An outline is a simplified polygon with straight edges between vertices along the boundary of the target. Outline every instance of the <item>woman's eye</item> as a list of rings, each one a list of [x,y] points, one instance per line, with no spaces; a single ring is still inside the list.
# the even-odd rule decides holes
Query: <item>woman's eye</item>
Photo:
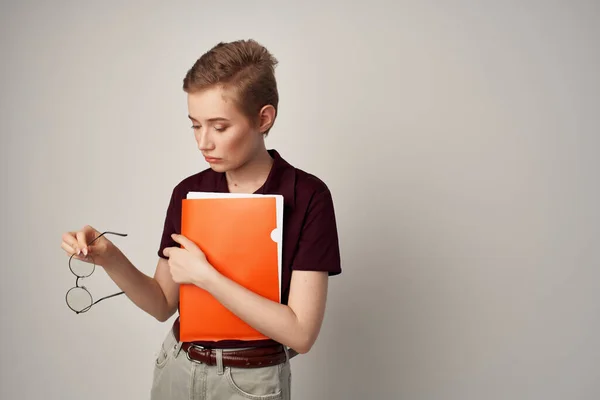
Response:
[[[224,131],[228,128],[227,127],[221,126],[215,126],[215,130],[219,132],[223,132]]]
[[[192,125],[192,129],[195,130],[201,129],[200,128],[200,126],[198,125]]]

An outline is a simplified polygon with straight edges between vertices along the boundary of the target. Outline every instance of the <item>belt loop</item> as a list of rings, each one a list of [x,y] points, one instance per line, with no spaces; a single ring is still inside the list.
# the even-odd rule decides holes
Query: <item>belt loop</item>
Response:
[[[293,349],[286,346],[284,346],[286,354],[288,358],[288,361],[298,355],[299,353]]]
[[[216,348],[216,354],[217,374],[219,375],[223,375],[224,373],[223,360],[223,349],[218,348],[217,350]]]
[[[284,350],[286,357],[286,361],[287,363],[290,359],[289,351],[287,346],[285,345],[283,345]]]
[[[175,344],[173,354],[175,358],[177,358],[181,350],[183,343],[180,341],[179,341]]]

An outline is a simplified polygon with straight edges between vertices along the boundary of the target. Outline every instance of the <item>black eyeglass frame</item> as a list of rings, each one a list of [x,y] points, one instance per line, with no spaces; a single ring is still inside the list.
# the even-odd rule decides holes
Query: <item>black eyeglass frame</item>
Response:
[[[91,258],[92,270],[90,273],[84,276],[81,276],[75,273],[71,265],[71,261],[76,254],[70,255],[69,262],[68,262],[71,273],[76,276],[76,281],[75,286],[70,289],[66,292],[65,299],[68,307],[77,314],[83,313],[88,311],[94,305],[98,303],[103,300],[114,297],[125,293],[123,291],[110,295],[103,297],[98,300],[94,301],[92,296],[85,286],[79,286],[79,280],[85,278],[90,277],[94,273],[96,266],[92,256],[89,254],[87,257]],[[86,307],[81,310],[77,310],[72,307],[69,303],[68,298],[70,291],[78,289],[83,289],[89,296],[92,301],[90,305]],[[108,231],[105,231],[92,240],[92,241],[87,244],[90,245],[95,241],[106,234],[110,234],[117,235],[126,238],[127,234],[120,233]]]

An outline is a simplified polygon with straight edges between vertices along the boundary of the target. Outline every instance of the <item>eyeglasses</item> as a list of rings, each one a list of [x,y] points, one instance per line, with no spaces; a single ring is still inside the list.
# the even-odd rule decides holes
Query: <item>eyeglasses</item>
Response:
[[[69,308],[78,314],[86,312],[94,305],[103,300],[123,294],[123,291],[102,298],[94,302],[92,296],[85,286],[79,286],[79,280],[91,276],[95,270],[96,266],[92,255],[88,254],[85,261],[74,258],[75,254],[73,254],[69,259],[69,267],[71,271],[76,277],[76,282],[75,286],[68,290],[66,294],[66,302]],[[87,244],[90,245],[105,234],[111,234],[125,237],[127,234],[112,232],[107,231],[102,233]]]

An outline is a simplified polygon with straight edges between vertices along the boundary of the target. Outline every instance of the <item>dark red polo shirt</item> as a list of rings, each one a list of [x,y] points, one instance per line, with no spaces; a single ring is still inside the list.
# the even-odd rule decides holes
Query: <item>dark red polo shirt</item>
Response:
[[[274,150],[268,150],[274,161],[270,172],[263,186],[256,191],[257,194],[281,194],[284,198],[283,249],[282,258],[282,303],[287,305],[292,270],[325,271],[331,276],[341,273],[340,253],[334,207],[331,193],[325,183],[316,177],[290,165]],[[225,174],[216,172],[210,168],[183,180],[174,188],[166,214],[163,232],[158,255],[164,259],[163,250],[167,247],[180,246],[170,238],[172,233],[181,233],[181,213],[182,201],[190,191],[213,192],[225,193],[229,192]],[[270,341],[247,342],[229,341],[216,343],[212,342],[197,342],[207,347],[230,347],[274,344]]]

